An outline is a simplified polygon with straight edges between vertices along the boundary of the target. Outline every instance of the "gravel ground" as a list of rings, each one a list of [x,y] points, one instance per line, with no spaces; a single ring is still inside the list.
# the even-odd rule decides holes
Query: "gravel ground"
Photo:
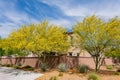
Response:
[[[29,71],[24,71],[10,68],[4,67],[0,67],[0,80],[34,80],[38,77],[42,76],[43,74],[31,72]]]
[[[49,80],[51,76],[57,76],[58,76],[58,78],[60,79],[58,80],[88,80],[87,77],[88,79],[88,75],[84,74],[74,73],[75,74],[63,73],[63,76],[59,76],[57,75],[59,75],[59,72],[57,71],[51,71],[49,72],[45,72],[43,76],[41,78],[41,76],[35,80]],[[100,80],[120,80],[120,75],[106,75],[102,74],[104,75],[100,74],[99,77],[100,75]]]

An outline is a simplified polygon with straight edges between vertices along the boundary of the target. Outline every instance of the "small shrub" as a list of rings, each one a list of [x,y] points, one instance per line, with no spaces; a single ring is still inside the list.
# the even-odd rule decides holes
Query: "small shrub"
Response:
[[[20,69],[20,67],[15,65],[11,66],[16,69]]]
[[[17,66],[21,66],[23,65],[19,62],[18,64],[17,62]]]
[[[63,76],[63,73],[61,71],[58,76]]]
[[[88,76],[88,80],[100,80],[100,79],[99,75],[98,75],[94,73],[90,73]]]
[[[40,68],[41,68],[42,71],[46,71],[48,67],[46,63],[42,63]]]
[[[120,75],[120,72],[115,72],[114,74],[116,75]]]
[[[89,67],[86,65],[79,65],[78,64],[77,69],[80,73],[86,73],[88,71]]]
[[[62,72],[66,72],[67,71],[67,67],[66,64],[62,63],[60,65],[59,63],[58,69]]]
[[[7,66],[5,64],[1,64],[1,66]]]
[[[58,77],[57,76],[53,76],[48,80],[58,80]]]
[[[0,61],[0,65],[2,65],[2,61]]]
[[[27,65],[22,68],[33,68],[31,66]]]
[[[113,68],[113,66],[112,65],[108,65],[107,64],[106,69],[112,70]]]
[[[21,68],[24,68],[22,69],[31,70],[29,71],[34,70],[34,68],[28,65],[25,66]]]
[[[118,67],[117,72],[120,72],[120,68],[119,69]]]
[[[8,67],[11,67],[11,65],[9,64],[5,65]]]
[[[22,68],[29,71],[33,71],[35,69],[32,67],[28,68]]]

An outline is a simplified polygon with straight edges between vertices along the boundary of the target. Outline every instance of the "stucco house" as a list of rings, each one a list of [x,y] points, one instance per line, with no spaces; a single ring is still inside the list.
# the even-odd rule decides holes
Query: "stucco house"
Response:
[[[80,44],[77,43],[80,43],[77,39],[76,35],[72,32],[68,32],[67,35],[68,33],[68,38],[69,40],[71,45],[69,50],[68,51],[67,55],[70,56],[74,56],[87,57],[91,57],[91,56],[87,51],[83,50],[80,48]]]

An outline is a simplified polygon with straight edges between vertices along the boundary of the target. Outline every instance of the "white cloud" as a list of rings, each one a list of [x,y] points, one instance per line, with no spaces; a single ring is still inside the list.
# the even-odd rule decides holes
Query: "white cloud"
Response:
[[[65,19],[59,19],[57,20],[50,20],[50,23],[53,24],[67,28],[70,28],[71,27],[73,23],[70,22],[72,21]]]
[[[56,6],[60,8],[64,13],[65,14],[67,15],[65,16],[70,16],[75,17],[73,16],[80,17],[87,16],[95,14],[99,16],[110,18],[116,16],[120,16],[120,8],[119,10],[120,4],[120,0],[115,0],[117,1],[111,0],[99,0],[101,1],[97,0],[92,2],[90,0],[86,0],[86,3],[85,4],[81,4],[81,1],[79,0],[68,0],[70,1],[64,0],[52,0],[54,1],[47,0],[43,0],[43,2],[52,6]],[[74,2],[78,3],[76,4],[72,3]]]
[[[11,24],[5,24],[5,25],[0,27],[0,36],[4,38],[8,36],[8,35],[12,30],[17,29],[17,27],[13,27],[13,25]],[[11,25],[12,25],[12,26],[11,27]],[[14,26],[15,26],[15,25],[14,24]]]
[[[97,13],[96,14],[104,17],[111,18],[117,16],[119,16],[120,18],[120,8],[119,10],[120,5],[118,4],[117,4],[113,6],[111,5],[109,5],[101,7],[103,9],[97,10]]]
[[[87,15],[89,10],[86,8],[79,6],[78,7],[72,8],[68,8],[64,9],[64,13],[68,16],[78,16],[78,17],[82,16],[86,16]]]

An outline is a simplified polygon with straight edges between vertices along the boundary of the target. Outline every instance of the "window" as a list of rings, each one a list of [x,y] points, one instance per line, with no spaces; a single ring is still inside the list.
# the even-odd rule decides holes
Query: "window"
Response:
[[[72,56],[72,52],[68,52],[69,56]]]

